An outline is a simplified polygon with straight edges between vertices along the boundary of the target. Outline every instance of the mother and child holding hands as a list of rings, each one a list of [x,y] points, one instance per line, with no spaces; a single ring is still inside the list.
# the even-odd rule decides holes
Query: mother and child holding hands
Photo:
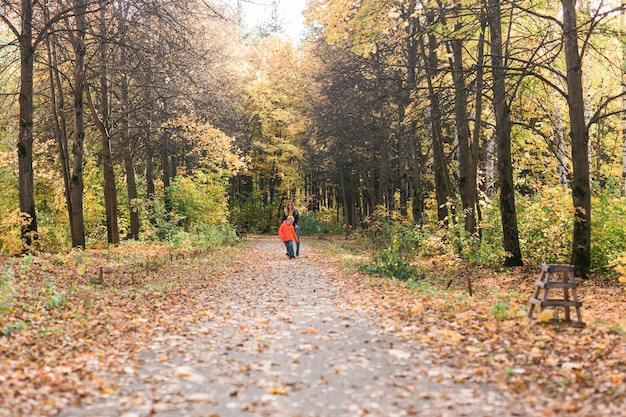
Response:
[[[279,236],[286,248],[288,258],[292,259],[299,255],[300,247],[300,227],[299,223],[300,217],[299,213],[292,200],[289,200],[284,209],[284,214],[282,218],[282,223],[279,228],[278,231]],[[295,255],[294,252],[294,241],[295,243]]]

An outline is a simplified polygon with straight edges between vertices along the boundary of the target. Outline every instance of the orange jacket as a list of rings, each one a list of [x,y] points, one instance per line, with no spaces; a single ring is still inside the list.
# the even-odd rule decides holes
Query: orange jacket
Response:
[[[298,238],[293,225],[289,224],[287,220],[285,220],[281,225],[279,228],[278,232],[279,236],[283,242],[286,242],[292,240],[296,242],[298,242]]]

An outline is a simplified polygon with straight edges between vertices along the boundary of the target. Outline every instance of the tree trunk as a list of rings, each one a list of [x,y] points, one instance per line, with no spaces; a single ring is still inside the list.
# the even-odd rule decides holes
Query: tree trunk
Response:
[[[170,159],[168,153],[169,155],[169,142],[167,134],[163,131],[161,134],[161,157],[162,179],[164,190],[164,204],[166,212],[170,213],[172,209],[172,201],[170,197],[170,174],[169,163]]]
[[[510,108],[507,102],[505,81],[506,73],[504,65],[501,29],[500,2],[496,0],[489,0],[491,50],[492,55],[493,93],[493,103],[496,120],[497,168],[500,187],[500,208],[503,231],[503,242],[504,250],[508,253],[504,266],[519,266],[523,264],[520,247],[516,213],[510,138],[511,129]]]
[[[153,137],[152,130],[152,125],[151,120],[148,120],[148,125],[146,129],[145,148],[145,168],[146,194],[148,199],[153,200],[155,197],[156,188],[155,188],[154,165],[154,146],[152,138]]]
[[[438,220],[440,224],[445,225],[453,218],[449,215],[451,211],[448,205],[452,202],[452,189],[444,152],[443,143],[441,121],[441,113],[439,99],[439,95],[434,87],[433,82],[439,66],[437,55],[437,41],[434,33],[428,32],[428,53],[426,53],[422,37],[422,54],[426,63],[426,76],[430,105],[430,126],[432,143],[433,161],[433,167],[435,182],[435,190],[437,205]],[[428,11],[427,16],[429,27],[433,24],[433,13]]]
[[[476,210],[477,204],[476,175],[477,170],[474,166],[478,163],[471,151],[472,148],[469,125],[468,102],[468,93],[465,81],[465,73],[463,59],[463,39],[453,37],[447,41],[447,46],[454,91],[454,116],[458,149],[457,155],[458,173],[458,184],[463,212],[465,230],[471,233],[476,232],[477,222]],[[462,5],[456,0],[453,5],[453,16],[458,19]],[[461,31],[462,27],[461,22],[455,23],[453,34]],[[442,24],[446,25],[444,10],[440,10]]]
[[[588,277],[590,270],[591,230],[591,205],[588,142],[589,138],[588,131],[585,121],[585,111],[582,81],[582,62],[579,54],[576,15],[576,0],[562,0],[563,10],[563,33],[567,73],[568,105],[570,120],[570,132],[572,143],[572,154],[573,172],[572,191],[574,210],[574,224],[571,262],[575,267],[575,273],[584,278]]]
[[[21,228],[21,237],[28,248],[37,242],[37,221],[35,208],[34,191],[33,152],[33,88],[34,54],[32,25],[33,19],[33,4],[31,0],[21,0],[22,21],[21,32],[18,37],[20,52],[20,81],[19,112],[20,116],[19,137],[17,147],[19,180],[19,200],[21,213],[27,216]]]
[[[493,137],[494,129],[489,129],[487,134],[486,134],[484,146],[485,160],[485,168],[484,191],[488,199],[492,199],[495,191],[495,145]]]
[[[472,178],[472,174],[476,171],[473,167],[476,163],[471,152],[469,124],[469,120],[467,108],[468,102],[468,97],[463,66],[463,58],[462,53],[463,47],[461,39],[454,39],[449,42],[452,53],[451,65],[454,88],[454,99],[455,121],[457,135],[458,145],[459,187],[464,215],[464,227],[467,232],[474,233],[476,230],[477,224],[475,211],[477,194],[476,193],[476,177]],[[454,29],[459,30],[458,26]]]
[[[621,120],[622,142],[622,180],[621,195],[626,197],[626,1],[622,0],[621,5],[622,9],[620,14],[622,32],[621,35],[622,57],[622,93],[623,93],[621,105]]]
[[[407,141],[408,187],[407,193],[411,204],[413,220],[418,224],[421,222],[422,213],[421,190],[421,153],[415,148],[422,145],[418,141],[416,136],[417,124],[415,120],[406,121],[402,120]],[[419,21],[415,15],[415,10],[416,4],[413,2],[409,2],[403,18],[408,21],[407,29],[406,46],[407,61],[406,68],[406,85],[404,88],[405,114],[406,108],[412,101],[412,94],[416,91],[417,79],[417,70],[419,59],[419,43],[416,35],[419,30]]]
[[[590,128],[589,129],[591,118],[591,108],[592,104],[590,95],[587,95],[583,101],[584,111],[584,122],[587,129],[587,133],[588,143],[587,147],[588,159],[588,165],[590,170],[589,175],[589,182],[591,186],[594,176],[592,172],[593,168],[593,155],[592,157],[593,147],[592,138]],[[581,77],[582,80],[582,74]]]
[[[84,143],[85,136],[84,121],[84,100],[83,95],[85,87],[85,75],[84,62],[86,49],[85,40],[86,25],[85,20],[86,0],[74,0],[74,7],[76,12],[74,33],[72,35],[72,44],[75,56],[74,69],[74,139],[72,149],[73,156],[70,189],[72,213],[71,230],[73,247],[85,248],[83,201],[84,180],[83,175]]]
[[[61,175],[63,179],[65,200],[71,229],[72,215],[70,189],[70,177],[69,154],[66,117],[64,113],[65,105],[64,91],[59,72],[59,68],[57,50],[57,45],[49,34],[46,41],[49,66],[49,81],[50,87],[51,107],[53,118],[53,128],[58,151],[59,159],[61,166]],[[50,22],[49,11],[46,6],[45,12],[46,23]]]
[[[474,162],[471,166],[470,181],[475,184],[474,191],[474,210],[477,226],[481,219],[481,213],[479,201],[478,172],[480,141],[482,133],[482,119],[483,99],[484,77],[484,60],[485,38],[485,32],[487,24],[486,13],[483,9],[480,15],[481,25],[477,49],[477,54],[475,84],[475,108],[473,132],[470,144],[470,153],[471,157]],[[478,229],[479,237],[481,234],[480,229]]]
[[[135,240],[139,240],[140,224],[139,213],[136,204],[138,195],[133,158],[133,149],[130,130],[129,115],[130,109],[129,90],[128,79],[126,75],[122,75],[120,86],[121,90],[121,96],[123,115],[121,121],[121,127],[123,155],[126,178],[127,195],[129,208],[130,234]],[[122,51],[122,61],[121,65],[124,69],[126,61],[126,55]]]
[[[561,187],[566,189],[568,188],[567,167],[568,166],[565,152],[564,135],[563,122],[561,110],[558,102],[560,98],[559,93],[555,91],[554,96],[554,107],[553,105],[555,122],[554,125],[554,139],[556,147],[556,151],[560,183]]]
[[[59,154],[59,160],[61,164],[61,176],[63,179],[63,187],[65,198],[65,204],[69,221],[72,222],[72,201],[70,197],[70,180],[69,153],[67,145],[67,126],[64,113],[65,103],[63,88],[59,74],[56,47],[48,36],[46,44],[48,53],[48,74],[50,85],[50,102],[53,118],[53,124],[54,136]],[[47,11],[46,18],[48,20]]]
[[[87,88],[88,97],[93,119],[101,135],[101,154],[103,169],[105,208],[107,224],[107,238],[109,244],[119,244],[120,240],[117,213],[117,205],[116,184],[111,147],[111,128],[109,100],[107,55],[106,42],[107,36],[106,5],[100,0],[100,43],[99,47],[100,69],[100,110],[96,109],[92,96],[92,90]]]
[[[122,154],[125,172],[129,214],[130,230],[130,235],[133,239],[138,240],[140,231],[140,221],[137,203],[138,194],[133,156],[133,141],[131,138],[130,123],[131,105],[129,97],[129,78],[128,74],[131,70],[128,66],[129,62],[129,52],[123,48],[119,51],[120,67],[123,72],[120,77],[120,98],[122,110],[122,116],[120,120],[120,129]],[[128,21],[130,4],[123,4],[121,12],[123,17],[120,23],[119,32],[121,35],[121,44],[124,45],[130,44],[127,22]]]
[[[348,192],[344,174],[343,169],[340,168],[339,175],[340,173],[340,181],[341,193],[344,215],[344,219],[346,235],[352,229],[351,220],[352,216],[351,215],[351,205],[349,192]]]

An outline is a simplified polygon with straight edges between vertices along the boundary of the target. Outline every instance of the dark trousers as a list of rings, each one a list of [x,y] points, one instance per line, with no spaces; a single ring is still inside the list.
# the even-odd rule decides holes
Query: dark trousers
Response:
[[[289,241],[284,242],[289,258],[293,258],[295,257],[294,252],[293,240],[289,240]]]

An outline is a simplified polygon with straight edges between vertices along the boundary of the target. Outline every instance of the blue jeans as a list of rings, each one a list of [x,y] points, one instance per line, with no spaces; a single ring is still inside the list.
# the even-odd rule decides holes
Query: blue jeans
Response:
[[[299,256],[300,246],[300,227],[298,226],[295,227],[296,234],[298,238],[298,240],[296,244],[296,252]]]
[[[284,242],[289,258],[293,258],[295,257],[294,253],[293,240],[289,240],[291,241]]]

